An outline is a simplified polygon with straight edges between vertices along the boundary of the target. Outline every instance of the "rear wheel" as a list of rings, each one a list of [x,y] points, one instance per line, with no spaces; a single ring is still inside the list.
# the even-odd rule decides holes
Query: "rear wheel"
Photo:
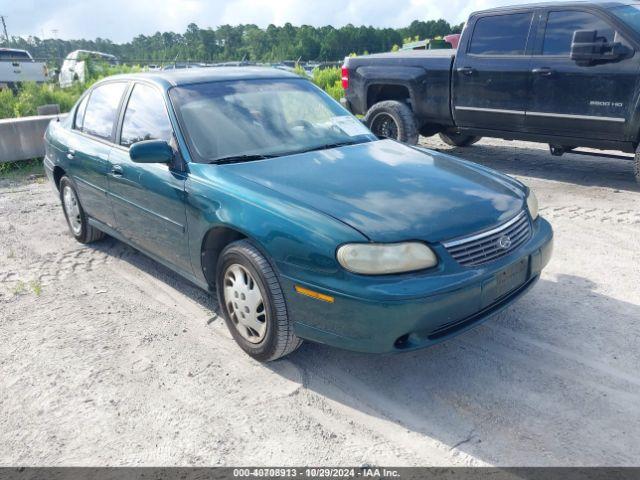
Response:
[[[93,242],[99,240],[104,237],[104,233],[88,223],[86,215],[79,200],[76,189],[71,181],[67,176],[63,176],[60,181],[60,196],[66,220],[72,234],[77,241],[84,244]]]
[[[228,328],[234,339],[243,350],[255,359],[265,362],[278,359],[296,350],[303,342],[293,332],[292,324],[288,316],[285,300],[277,276],[266,258],[246,239],[231,243],[223,251],[218,262],[216,281],[219,303]]]
[[[407,105],[398,101],[392,100],[375,103],[368,111],[364,118],[365,123],[374,134],[380,137],[390,138],[408,144],[415,145],[418,141],[418,130],[413,113]]]
[[[479,136],[467,135],[456,132],[441,132],[439,135],[442,141],[451,146],[462,147],[470,146],[480,140],[482,138]]]

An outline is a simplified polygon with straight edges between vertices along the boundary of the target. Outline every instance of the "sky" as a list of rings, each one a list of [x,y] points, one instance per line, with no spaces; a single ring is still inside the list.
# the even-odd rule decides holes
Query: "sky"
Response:
[[[252,23],[264,28],[271,23],[279,25],[289,22],[295,25],[307,24],[316,26],[331,25],[338,27],[350,23],[356,25],[372,25],[378,27],[404,27],[416,19],[423,20],[443,18],[454,24],[465,21],[469,13],[475,10],[516,3],[525,3],[523,0],[290,0],[68,0],[0,0],[0,15],[5,15],[9,35],[33,35],[41,38],[84,39],[108,38],[118,43],[126,42],[139,34],[152,34],[158,31],[184,32],[188,24],[192,22],[203,28],[227,24]]]

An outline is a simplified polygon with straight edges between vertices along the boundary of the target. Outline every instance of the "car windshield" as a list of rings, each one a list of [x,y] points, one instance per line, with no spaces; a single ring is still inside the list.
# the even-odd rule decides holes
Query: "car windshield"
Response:
[[[628,5],[620,6],[609,9],[611,12],[635,31],[635,32],[640,33],[640,4],[632,4]]]
[[[214,82],[182,86],[171,89],[170,96],[176,110],[195,161],[206,163],[260,159],[343,145],[372,141],[377,139],[362,123],[316,86],[303,79],[258,79]]]

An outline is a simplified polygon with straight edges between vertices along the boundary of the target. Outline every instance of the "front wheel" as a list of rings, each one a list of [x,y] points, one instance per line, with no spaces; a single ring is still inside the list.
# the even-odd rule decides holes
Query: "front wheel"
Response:
[[[292,324],[288,316],[286,305],[279,281],[272,267],[263,255],[248,240],[240,240],[227,246],[221,254],[218,262],[216,280],[218,299],[227,326],[234,339],[243,350],[255,359],[265,362],[278,359],[296,350],[303,341],[294,334]]]
[[[418,131],[413,113],[407,104],[397,101],[390,100],[380,102],[375,104],[369,109],[364,118],[364,122],[374,134],[380,137],[389,138],[405,143],[413,145],[417,144],[418,140]]]
[[[460,147],[464,147],[469,146],[479,141],[482,138],[479,136],[467,135],[455,132],[440,132],[439,135],[442,141],[447,144],[451,146]]]

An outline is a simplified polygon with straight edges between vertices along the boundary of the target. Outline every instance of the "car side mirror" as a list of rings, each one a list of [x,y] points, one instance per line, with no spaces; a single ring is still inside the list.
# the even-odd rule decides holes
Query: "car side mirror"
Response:
[[[601,47],[596,41],[597,35],[597,31],[593,30],[579,30],[574,32],[571,45],[570,54],[570,59],[579,64],[589,64],[593,61],[595,56],[600,53]]]
[[[146,140],[144,141],[136,142],[129,148],[129,155],[132,161],[138,163],[170,163],[174,157],[174,153],[172,148],[165,140]]]

